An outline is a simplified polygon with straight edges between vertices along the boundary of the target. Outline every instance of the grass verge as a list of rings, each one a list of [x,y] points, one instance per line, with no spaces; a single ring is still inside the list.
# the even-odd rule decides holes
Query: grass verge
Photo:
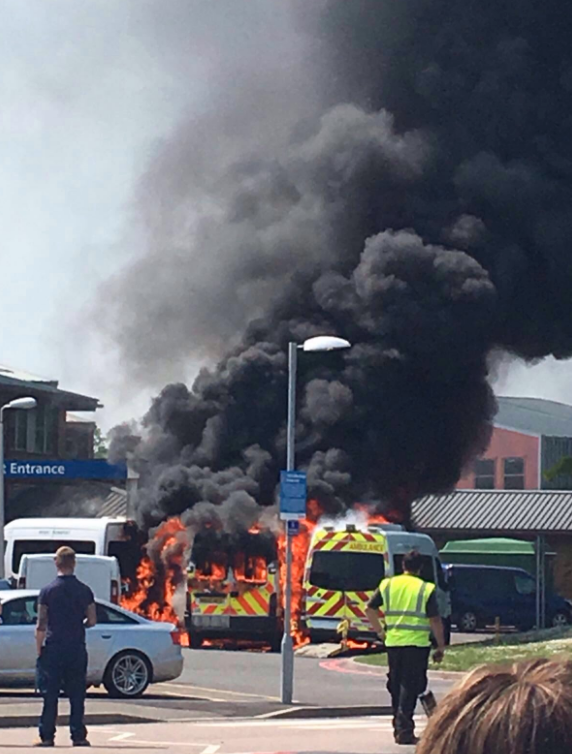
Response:
[[[572,657],[572,627],[549,629],[539,631],[532,631],[520,634],[501,635],[498,644],[494,637],[478,642],[452,646],[448,648],[443,662],[438,665],[431,663],[429,669],[449,671],[467,671],[479,665],[486,664],[497,664],[538,657],[552,657],[556,655]],[[358,662],[369,665],[385,666],[387,663],[385,654],[357,657]]]

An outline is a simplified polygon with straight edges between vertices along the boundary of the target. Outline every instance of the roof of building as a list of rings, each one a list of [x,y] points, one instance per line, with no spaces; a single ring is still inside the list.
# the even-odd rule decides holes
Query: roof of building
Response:
[[[0,364],[0,388],[4,388],[8,393],[10,388],[16,396],[24,391],[35,397],[41,394],[51,394],[56,401],[65,408],[77,411],[93,411],[102,406],[98,399],[80,394],[60,389],[56,380],[36,375]]]
[[[498,411],[494,421],[495,426],[512,429],[529,434],[564,437],[572,437],[572,406],[557,402],[538,398],[504,397],[497,397]]]
[[[493,534],[497,533],[512,534],[518,533],[533,534],[548,532],[572,532],[572,491],[532,490],[456,490],[449,494],[441,496],[431,495],[417,501],[413,504],[412,518],[416,528],[422,531],[449,531]]]
[[[125,518],[127,514],[127,492],[120,488],[112,487],[108,495],[103,502],[101,507],[97,514],[98,519],[106,517],[113,518]]]

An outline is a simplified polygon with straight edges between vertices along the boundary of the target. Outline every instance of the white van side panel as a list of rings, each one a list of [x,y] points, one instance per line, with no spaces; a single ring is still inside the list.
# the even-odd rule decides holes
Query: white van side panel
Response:
[[[15,548],[21,554],[28,552],[37,554],[37,541],[50,541],[53,545],[48,549],[52,553],[54,543],[64,544],[70,542],[84,542],[93,543],[93,555],[107,555],[108,530],[112,534],[109,541],[119,538],[118,534],[122,531],[124,519],[44,518],[16,519],[5,526],[5,573],[7,578],[15,579],[18,575],[14,567],[14,554]],[[28,550],[25,542],[31,542]]]
[[[92,590],[96,598],[111,601],[111,584],[114,580],[117,587],[120,583],[119,567],[116,558],[101,556],[85,556],[77,555],[76,560],[76,567],[75,574],[79,580],[88,585]],[[41,589],[55,579],[57,575],[53,555],[34,555],[32,556],[23,556],[18,577],[19,582],[21,578],[25,579],[25,589]]]

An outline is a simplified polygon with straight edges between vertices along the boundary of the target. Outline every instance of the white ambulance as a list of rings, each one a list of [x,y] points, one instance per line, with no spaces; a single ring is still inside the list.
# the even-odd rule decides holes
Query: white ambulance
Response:
[[[366,605],[383,578],[402,573],[403,555],[415,548],[423,558],[421,577],[425,580],[436,584],[439,608],[448,637],[450,620],[450,602],[436,545],[429,536],[405,531],[402,526],[391,524],[377,524],[360,526],[347,523],[343,528],[324,526],[314,531],[307,557],[304,578],[304,601],[302,621],[313,642],[336,639],[341,621],[347,622],[349,638],[371,640],[377,638],[365,615]]]

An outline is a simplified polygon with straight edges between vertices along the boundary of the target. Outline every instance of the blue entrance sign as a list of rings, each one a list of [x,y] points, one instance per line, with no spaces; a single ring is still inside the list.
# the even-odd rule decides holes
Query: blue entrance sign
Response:
[[[306,473],[297,471],[281,471],[280,484],[280,516],[281,520],[297,520],[305,517],[306,513],[307,488]]]
[[[7,459],[4,464],[4,473],[6,478],[10,479],[25,478],[71,480],[69,479],[123,480],[127,479],[127,470],[125,464],[110,464],[104,459],[72,460],[23,460]]]
[[[299,520],[287,520],[287,532],[289,536],[294,536],[300,533],[300,524]]]

